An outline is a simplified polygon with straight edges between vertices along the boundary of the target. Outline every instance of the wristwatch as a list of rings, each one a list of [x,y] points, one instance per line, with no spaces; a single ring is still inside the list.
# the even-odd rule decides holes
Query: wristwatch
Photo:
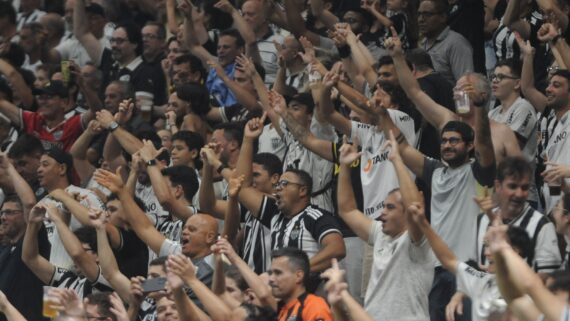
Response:
[[[221,163],[216,170],[218,174],[221,174],[223,170],[224,169],[229,167],[226,164],[222,163]]]
[[[146,162],[147,167],[148,166],[153,166],[157,164],[157,163],[156,159],[152,159]]]
[[[119,126],[119,124],[115,121],[111,122],[111,123],[107,129],[111,132],[112,132],[118,128]]]

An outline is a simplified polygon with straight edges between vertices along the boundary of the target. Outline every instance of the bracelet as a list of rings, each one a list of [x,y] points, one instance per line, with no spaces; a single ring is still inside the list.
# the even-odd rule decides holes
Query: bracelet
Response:
[[[351,49],[349,45],[345,45],[341,47],[339,47],[337,48],[339,55],[339,57],[343,59],[346,58],[350,57],[351,53]]]
[[[551,41],[551,42],[554,46],[556,44],[558,40],[560,40],[562,36],[559,34],[555,36]]]
[[[221,163],[216,170],[218,174],[221,174],[224,169],[228,168],[228,166],[226,164],[222,163]]]

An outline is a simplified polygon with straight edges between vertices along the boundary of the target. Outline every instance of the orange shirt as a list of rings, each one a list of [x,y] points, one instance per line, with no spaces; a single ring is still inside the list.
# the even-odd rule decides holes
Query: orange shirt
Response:
[[[324,299],[312,294],[307,294],[304,300],[301,318],[302,321],[333,321],[332,314],[329,306]],[[278,321],[296,321],[300,306],[301,306],[299,299],[295,299],[281,307],[278,317]],[[302,298],[304,294],[299,297]]]

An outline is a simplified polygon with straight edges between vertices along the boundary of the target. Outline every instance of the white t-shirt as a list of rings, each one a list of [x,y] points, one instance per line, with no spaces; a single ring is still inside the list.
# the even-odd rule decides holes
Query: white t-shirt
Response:
[[[479,271],[460,261],[457,266],[457,291],[464,293],[469,296],[472,302],[472,321],[483,321],[490,320],[492,316],[502,315],[506,311],[507,305],[500,292],[497,284],[495,275]]]
[[[570,135],[570,111],[567,111],[560,119],[549,140],[546,150],[546,155],[548,160],[553,163],[569,165],[570,163],[570,140],[568,136]],[[548,185],[546,182],[543,186],[543,191],[546,203],[546,209],[545,213],[549,213],[561,197],[559,196],[551,196],[549,190]],[[570,185],[570,179],[566,177],[565,181],[566,185]]]
[[[73,265],[73,261],[69,256],[62,243],[54,223],[50,221],[46,221],[44,224],[46,228],[48,236],[48,239],[51,245],[50,258],[50,263],[56,266],[68,269]],[[87,208],[105,209],[105,205],[94,192],[70,184],[65,190],[68,194],[78,194],[80,199],[80,204]],[[51,203],[61,210],[64,215],[70,215],[70,213],[62,203],[55,200],[48,195],[37,203]],[[72,215],[71,216],[69,228],[73,231],[82,226],[78,220]]]
[[[101,56],[95,61],[90,57],[86,50],[75,36],[73,36],[63,41],[54,49],[60,54],[62,60],[72,60],[76,63],[81,67],[85,65],[86,63],[91,61],[97,66],[100,64],[103,52],[101,49]],[[110,48],[110,44],[108,39],[104,36],[98,40],[103,48]]]
[[[361,179],[363,192],[364,214],[371,218],[377,218],[384,206],[384,201],[390,191],[399,187],[397,176],[394,168],[392,164],[388,159],[389,150],[382,150],[386,140],[383,132],[375,126],[352,121],[351,140],[358,139],[362,147],[361,166]],[[414,123],[412,118],[401,111],[389,109],[388,112],[395,125],[405,137],[408,143],[413,147],[415,143],[415,136]]]
[[[433,282],[435,258],[429,244],[425,238],[418,245],[412,242],[407,231],[395,239],[382,232],[382,223],[374,220],[370,229],[368,244],[373,246],[373,263],[364,304],[364,308],[375,321],[393,320],[404,321],[430,321],[429,311],[428,296]]]
[[[283,160],[286,150],[286,146],[274,126],[269,124],[265,126],[263,131],[258,140],[258,153],[270,153],[275,155],[281,160]]]

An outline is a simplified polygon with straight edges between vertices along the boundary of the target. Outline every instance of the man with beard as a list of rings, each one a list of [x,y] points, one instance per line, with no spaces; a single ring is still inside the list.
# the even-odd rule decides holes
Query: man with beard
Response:
[[[567,70],[559,70],[553,74],[546,89],[547,104],[554,111],[556,119],[558,123],[551,134],[548,144],[545,149],[545,153],[542,157],[550,162],[547,166],[547,170],[543,173],[544,179],[543,191],[546,203],[545,207],[547,214],[552,209],[560,197],[560,187],[557,194],[555,188],[548,188],[560,186],[564,182],[566,186],[570,186],[570,180],[563,175],[560,170],[560,166],[570,164],[570,140],[568,137],[570,133],[570,72]]]
[[[494,182],[495,172],[495,158],[488,117],[484,107],[489,103],[489,93],[483,90],[484,86],[480,82],[487,81],[475,74],[464,76],[462,89],[468,92],[474,106],[475,130],[462,121],[450,121],[441,129],[441,161],[427,157],[411,146],[393,123],[390,117],[386,117],[387,112],[380,113],[383,131],[387,134],[389,130],[393,130],[399,145],[404,163],[415,175],[431,187],[431,223],[434,229],[458,256],[460,262],[476,258],[475,247],[477,215],[480,210],[472,198],[480,187],[490,188]],[[436,267],[434,282],[430,295],[430,315],[433,320],[443,320],[445,316],[445,308],[456,288],[454,276],[441,267]],[[474,150],[476,158],[472,160],[471,155]]]

